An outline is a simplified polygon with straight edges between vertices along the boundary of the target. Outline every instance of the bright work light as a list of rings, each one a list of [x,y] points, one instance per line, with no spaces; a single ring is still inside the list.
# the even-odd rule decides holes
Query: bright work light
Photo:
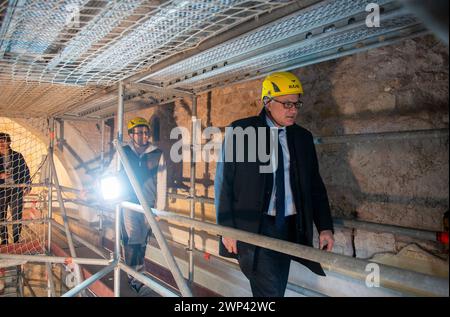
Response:
[[[104,200],[118,200],[122,193],[122,187],[118,177],[109,175],[111,176],[106,176],[104,177],[100,180],[101,192]]]

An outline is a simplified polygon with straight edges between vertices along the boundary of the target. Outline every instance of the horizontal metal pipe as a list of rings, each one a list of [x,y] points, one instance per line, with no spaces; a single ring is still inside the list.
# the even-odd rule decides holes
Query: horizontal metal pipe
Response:
[[[321,263],[325,269],[357,279],[365,281],[371,271],[369,264],[378,266],[380,273],[380,286],[397,290],[415,295],[426,296],[449,296],[449,286],[448,279],[445,279],[420,273],[388,266],[359,259],[347,256],[332,253],[286,241],[272,238],[245,231],[219,225],[207,223],[181,216],[171,212],[161,211],[152,208],[152,212],[158,217],[176,222],[185,226],[192,226],[198,229],[213,232],[219,235],[229,237],[258,246],[294,256]],[[142,206],[124,201],[122,206],[131,210],[143,212]]]
[[[324,136],[314,137],[314,143],[317,145],[336,144],[366,142],[394,140],[417,139],[430,138],[428,139],[437,138],[445,138],[449,136],[449,132],[448,128],[443,128],[439,129],[408,130],[404,131],[379,132],[355,134],[350,134],[330,136]],[[176,198],[179,194],[174,193],[168,194]],[[221,145],[221,142],[218,142],[217,145]]]
[[[333,223],[339,226],[377,232],[386,232],[401,235],[408,236],[413,238],[432,241],[436,241],[436,236],[438,232],[434,231],[404,227],[399,226],[375,223],[357,220],[338,218],[333,218]],[[193,198],[189,196],[181,194],[168,193],[169,198],[189,200],[193,199],[198,202],[209,204],[214,204],[214,199],[206,197],[197,197]],[[94,208],[99,208],[101,206],[80,200],[75,200],[67,199],[65,201]],[[112,212],[113,210],[109,210],[103,207],[102,208],[103,210]]]
[[[44,223],[48,222],[48,219],[32,219],[28,220],[20,220],[8,221],[0,222],[0,225],[20,224],[40,223]]]
[[[287,289],[288,289],[303,295],[307,297],[327,297],[327,295],[320,293],[310,289],[305,288],[301,286],[287,282]]]
[[[437,232],[424,230],[414,229],[399,226],[382,224],[374,223],[370,222],[350,220],[351,219],[334,218],[333,221],[335,225],[351,228],[359,229],[364,230],[375,232],[388,232],[394,234],[402,235],[424,240],[436,241]]]
[[[15,188],[34,187],[46,187],[50,184],[44,183],[34,183],[30,184],[23,183],[19,184],[7,184],[9,185],[2,184],[0,185],[0,189],[3,188]],[[60,186],[63,191],[65,191],[72,192],[77,194],[81,192],[81,190],[65,186]]]
[[[111,208],[108,209],[108,208],[104,206],[100,206],[99,204],[94,204],[94,203],[78,199],[64,199],[64,202],[76,204],[92,208],[97,209],[101,209],[105,211],[109,211],[113,212],[114,210]]]
[[[61,296],[62,297],[71,297],[75,296],[82,291],[98,280],[99,280],[103,277],[109,273],[116,267],[117,263],[113,261],[113,263],[104,268],[79,284]]]
[[[449,136],[449,129],[429,129],[427,130],[412,130],[406,131],[384,132],[369,133],[359,134],[353,134],[334,136],[320,137],[316,137],[313,142],[318,145],[331,144],[352,143],[374,141],[400,140],[409,139],[432,138],[443,138]]]
[[[132,268],[121,262],[120,261],[119,266],[123,271],[132,276],[156,292],[160,295],[164,297],[179,297],[179,295],[160,284],[151,279],[143,274],[136,271],[132,269]]]
[[[59,188],[60,187],[62,191],[72,192],[73,193],[78,194],[82,191],[81,190],[65,186],[61,186],[60,184]]]
[[[46,198],[42,199],[24,199],[23,202],[24,204],[41,203],[47,203],[48,201],[48,199],[44,199]],[[58,200],[54,199],[53,198],[52,202],[58,202]],[[29,197],[29,195],[26,196]]]
[[[19,184],[7,184],[9,185],[2,184],[0,185],[0,189],[3,188],[16,188],[33,187],[45,187],[48,185],[45,183],[34,183],[30,184],[23,183]]]
[[[438,232],[426,230],[383,224],[369,222],[358,220],[347,219],[339,218],[333,218],[333,223],[339,226],[377,232],[386,232],[401,235],[407,236],[419,239],[432,241],[436,241],[436,236]],[[193,198],[189,196],[180,194],[170,193],[167,195],[171,198],[189,200],[193,199],[199,202],[209,204],[214,204],[214,199],[206,197],[201,197],[201,199],[198,197]]]
[[[106,259],[109,258],[105,251],[104,251],[92,244],[86,240],[77,235],[72,233],[73,239],[83,244],[97,254]],[[64,226],[63,226],[52,219],[52,224],[57,228],[63,232],[65,231]]]
[[[82,258],[61,257],[53,256],[29,255],[4,254],[0,254],[0,259],[9,260],[21,260],[31,262],[55,263],[63,263],[72,262],[77,264],[98,265],[109,265],[111,262],[111,260],[102,259]]]
[[[102,118],[98,117],[94,117],[84,116],[84,117],[73,115],[63,115],[55,118],[56,119],[60,119],[66,121],[94,121],[99,122],[97,121]]]
[[[174,193],[168,193],[169,200],[170,198],[177,199],[192,200],[192,199],[197,202],[209,204],[214,204],[214,199],[207,197],[197,197],[199,196],[194,197],[187,195],[180,194]]]

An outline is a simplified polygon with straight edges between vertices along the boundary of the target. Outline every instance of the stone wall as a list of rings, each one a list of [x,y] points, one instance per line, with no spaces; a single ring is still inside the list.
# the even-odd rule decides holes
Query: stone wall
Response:
[[[336,136],[354,134],[448,128],[448,49],[431,36],[427,36],[393,45],[295,70],[305,87],[304,106],[299,112],[297,123],[310,130],[315,137]],[[354,217],[361,220],[431,230],[442,230],[442,215],[448,208],[448,136],[443,138],[407,138],[400,140],[363,142],[321,145],[317,146],[321,173],[329,193],[333,215],[339,217]],[[209,126],[224,127],[234,120],[258,114],[261,109],[260,98],[261,79],[212,90],[198,96],[198,117],[202,122],[202,128]],[[338,229],[336,233],[337,244],[334,252],[366,258],[380,252],[396,252],[407,243],[418,243],[430,250],[439,251],[439,246],[430,242],[426,243],[384,233],[373,233],[360,230]],[[181,100],[170,104],[126,114],[126,120],[138,114],[148,119],[159,118],[161,127],[159,144],[168,158],[171,146],[177,141],[169,138],[171,129],[178,126],[190,128],[191,100]],[[213,183],[215,172],[215,163],[198,163],[196,175],[197,180],[196,195],[214,197]],[[175,163],[168,161],[169,185],[172,191],[182,192],[188,189],[189,163]],[[206,220],[216,220],[212,205],[197,204],[197,216]],[[189,206],[188,201],[172,200],[169,209],[187,213]],[[98,144],[98,138],[90,137],[95,130],[91,122],[91,128],[83,126],[80,131],[87,141]]]

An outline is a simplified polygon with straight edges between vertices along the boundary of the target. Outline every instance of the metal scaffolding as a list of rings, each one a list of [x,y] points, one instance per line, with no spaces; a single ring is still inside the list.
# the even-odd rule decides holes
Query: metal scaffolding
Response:
[[[259,0],[249,2],[245,0],[215,0],[187,1],[171,0],[162,2],[146,0],[118,1],[57,0],[39,1],[26,0],[4,2],[0,8],[4,20],[2,26],[0,36],[1,40],[0,53],[5,71],[0,72],[0,76],[10,76],[30,82],[62,83],[72,85],[103,85],[108,86],[149,67],[164,58],[194,47],[201,41],[215,36],[237,25],[260,15],[290,4],[291,1],[281,1]],[[32,55],[32,59],[27,58]]]
[[[52,225],[65,232],[71,252],[70,262],[78,265],[85,264],[106,266],[83,282],[79,274],[78,285],[61,296],[75,296],[110,272],[114,270],[114,296],[120,296],[120,274],[121,270],[133,276],[159,294],[165,296],[179,296],[177,294],[127,266],[120,259],[120,213],[123,207],[138,212],[143,212],[151,227],[171,271],[175,279],[182,296],[192,296],[192,293],[171,252],[154,216],[189,227],[190,237],[188,244],[188,250],[191,254],[195,247],[193,243],[195,233],[192,229],[202,230],[212,233],[232,237],[238,240],[294,256],[303,258],[321,263],[327,270],[337,272],[356,279],[365,280],[367,276],[366,266],[371,262],[347,256],[339,255],[316,249],[231,228],[199,221],[194,219],[195,211],[193,204],[196,200],[195,191],[191,191],[191,214],[190,218],[178,215],[174,213],[156,210],[148,205],[143,195],[141,187],[136,178],[121,145],[123,120],[123,88],[119,88],[118,117],[118,132],[115,144],[119,157],[136,193],[141,205],[123,202],[117,204],[115,218],[115,245],[111,260],[103,250],[81,238],[74,235],[73,238],[86,246],[102,257],[102,259],[84,258],[78,258],[74,252],[72,236],[69,229],[67,216],[63,217],[64,227],[52,220],[52,187],[54,186],[58,195],[58,201],[64,214],[64,202],[62,198],[62,189],[58,181],[52,157],[48,162],[53,166],[50,170],[53,176],[54,184],[49,184],[49,215],[47,221],[49,228],[48,234],[49,240],[47,246],[50,252],[51,244],[51,229]],[[378,264],[383,273],[381,277],[381,286],[401,291],[409,294],[431,296],[448,296],[448,280],[415,272],[395,268]],[[0,254],[0,259],[9,260],[17,260],[46,263],[67,263],[68,257],[53,256],[49,255],[24,255]],[[48,286],[48,296],[54,296],[54,282],[49,279]],[[194,263],[190,256],[188,278],[193,276]],[[54,134],[50,132],[50,142],[49,153],[53,153],[53,142]],[[195,165],[191,169],[191,182],[195,187]],[[191,121],[195,124],[195,115]],[[354,224],[346,224],[354,227]],[[384,228],[374,228],[380,230]]]
[[[381,15],[380,27],[366,27],[367,0],[287,0],[238,0],[190,1],[172,0],[161,2],[148,0],[116,1],[59,0],[43,1],[4,1],[0,6],[0,61],[2,66],[0,70],[1,94],[5,96],[3,105],[0,100],[0,108],[13,116],[55,116],[76,119],[82,117],[96,120],[112,116],[115,110],[116,85],[120,80],[133,87],[133,102],[145,101],[150,104],[166,103],[192,92],[200,93],[214,88],[261,77],[269,72],[296,68],[394,43],[401,40],[422,35],[428,32],[420,20],[394,0],[377,0]]]
[[[427,33],[424,25],[395,0],[378,1],[383,10],[383,28],[367,28],[365,24],[367,0],[314,1],[277,1],[267,0],[245,1],[188,1],[170,0],[156,3],[148,0],[118,1],[57,0],[43,1],[6,1],[0,6],[2,25],[0,32],[0,82],[8,82],[2,88],[8,98],[5,113],[19,117],[32,114],[51,116],[48,149],[49,162],[47,190],[48,216],[42,219],[24,220],[9,223],[42,223],[47,225],[47,241],[43,255],[0,254],[0,259],[45,263],[48,275],[47,296],[56,296],[51,264],[71,262],[75,265],[77,285],[62,296],[78,296],[110,272],[114,271],[114,296],[120,296],[120,275],[122,271],[132,276],[162,296],[193,296],[191,288],[194,281],[194,255],[196,230],[223,235],[276,251],[321,263],[326,269],[363,281],[367,278],[366,266],[371,262],[307,247],[296,244],[201,221],[195,220],[195,202],[210,203],[211,198],[196,196],[195,126],[197,117],[197,94],[214,88],[261,77],[269,72],[295,68],[367,50]],[[101,122],[101,165],[104,161],[105,122],[113,113],[117,113],[117,136],[114,144],[119,157],[117,171],[124,167],[141,205],[122,202],[115,205],[114,230],[114,250],[110,253],[71,232],[65,206],[67,201],[92,207],[87,201],[63,199],[62,191],[74,191],[60,185],[54,161],[55,119],[94,120]],[[142,190],[122,149],[124,114],[124,100],[151,100],[150,104],[160,104],[179,98],[192,98],[192,130],[189,196],[173,195],[177,198],[190,199],[189,218],[151,208],[144,198]],[[120,244],[121,214],[123,208],[143,213],[150,225],[179,290],[179,294],[129,267],[122,261]],[[379,264],[381,272],[381,285],[407,294],[431,296],[449,296],[449,280]],[[364,134],[315,138],[315,144],[347,143],[422,137],[448,137],[448,129]],[[155,217],[187,227],[190,235],[185,248],[189,254],[187,275],[181,272]],[[432,241],[434,233],[399,227],[337,219],[337,223],[346,227],[392,232]],[[55,229],[65,233],[71,256],[64,257],[51,255]],[[74,239],[96,253],[101,258],[81,258],[76,255]],[[80,268],[82,264],[104,266],[97,273],[85,279]],[[54,220],[54,189],[61,210],[63,226]],[[264,15],[273,12],[282,19],[250,22]],[[201,45],[208,45],[208,40],[221,43],[194,55],[195,49]],[[254,23],[252,29],[240,32],[237,27],[244,22]],[[226,31],[234,28],[238,34],[233,39],[226,39]],[[67,22],[67,11],[78,13]],[[34,106],[23,98],[33,99]],[[25,90],[24,96],[14,96]]]
[[[51,274],[51,263],[67,263],[68,257],[51,256],[52,236],[52,227],[64,231],[66,235],[70,250],[70,262],[74,263],[76,268],[77,285],[62,296],[75,296],[110,272],[114,270],[114,296],[120,296],[120,274],[121,270],[133,276],[159,294],[165,296],[179,296],[177,294],[127,266],[122,261],[120,255],[120,214],[123,207],[138,212],[143,212],[150,225],[180,291],[182,296],[192,296],[192,292],[178,266],[156,221],[154,216],[189,227],[189,240],[187,244],[189,255],[189,263],[187,276],[189,281],[193,282],[194,263],[193,258],[195,229],[232,237],[238,240],[291,255],[296,256],[321,263],[326,269],[358,279],[365,280],[367,273],[365,269],[370,262],[346,256],[334,254],[288,242],[218,225],[208,223],[195,220],[195,202],[203,198],[196,197],[195,191],[195,158],[191,163],[191,191],[189,197],[176,197],[190,200],[190,218],[185,217],[172,213],[153,209],[147,204],[140,186],[123,151],[121,142],[123,133],[124,107],[123,99],[125,94],[123,84],[119,83],[117,138],[115,145],[119,158],[117,168],[120,169],[122,163],[141,204],[137,205],[126,202],[118,203],[115,210],[115,247],[110,260],[105,251],[83,239],[71,234],[62,196],[62,190],[77,191],[72,189],[60,187],[53,159],[53,151],[55,134],[53,120],[50,125],[49,142],[49,158],[51,182],[48,186],[48,217],[43,220],[48,226],[47,255],[26,255],[0,254],[0,259],[11,260],[17,260],[46,263],[47,270]],[[419,273],[390,267],[379,264],[383,272],[380,285],[411,294],[431,296],[448,296],[448,280]],[[80,258],[76,256],[73,240],[80,242],[99,255],[101,259]],[[52,188],[55,188],[63,217],[64,227],[52,220]],[[106,266],[95,274],[83,281],[79,264],[89,264]],[[347,220],[340,223],[345,226],[358,227],[375,230],[386,230],[386,226],[365,224],[360,222],[352,222]],[[429,238],[431,234],[427,235],[402,229],[396,233],[415,235],[416,237]],[[55,296],[54,283],[50,275],[48,282],[48,296]],[[196,96],[193,99],[192,127],[195,132],[196,116]],[[197,143],[194,134],[191,141],[191,148]],[[201,202],[212,202],[208,198]],[[192,156],[196,149],[192,148]]]

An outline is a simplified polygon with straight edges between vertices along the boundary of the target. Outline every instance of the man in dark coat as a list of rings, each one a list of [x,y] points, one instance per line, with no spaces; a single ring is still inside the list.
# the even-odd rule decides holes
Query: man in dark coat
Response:
[[[11,210],[12,220],[22,220],[23,202],[23,197],[29,193],[31,189],[31,187],[25,185],[31,184],[30,174],[29,169],[22,154],[11,149],[11,138],[9,134],[0,132],[0,219],[0,223],[7,220],[7,210],[9,205]],[[8,230],[6,225],[0,225],[0,245],[8,244]],[[20,239],[22,224],[13,224],[13,242],[18,243]],[[22,185],[22,187],[12,186],[13,185]]]
[[[215,204],[218,224],[268,236],[309,246],[313,246],[313,222],[318,230],[320,248],[331,251],[334,243],[332,219],[326,190],[320,175],[312,134],[295,123],[295,118],[301,105],[302,87],[298,78],[293,73],[281,72],[269,75],[263,82],[262,97],[264,107],[259,116],[251,117],[235,121],[227,129],[221,159],[217,164],[215,184]],[[237,258],[242,272],[249,279],[253,295],[257,297],[284,297],[288,277],[291,259],[298,261],[315,273],[324,276],[325,274],[319,263],[289,256],[285,254],[259,247],[227,237],[221,237],[219,249],[220,255]]]

